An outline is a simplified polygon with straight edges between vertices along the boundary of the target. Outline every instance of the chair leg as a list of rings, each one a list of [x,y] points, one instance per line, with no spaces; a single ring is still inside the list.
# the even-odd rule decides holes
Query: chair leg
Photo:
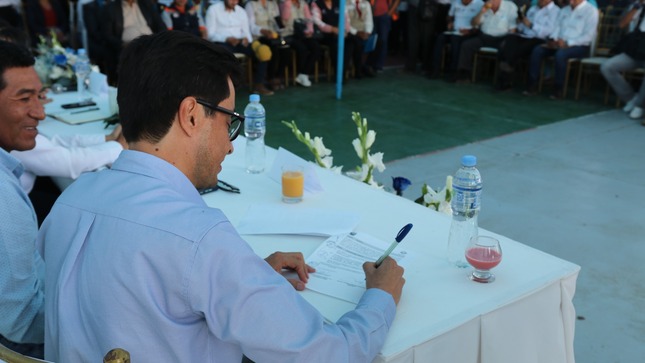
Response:
[[[538,92],[541,93],[543,84],[544,76],[545,60],[543,60],[540,65],[540,70],[538,80]]]
[[[247,75],[248,79],[249,87],[250,92],[253,92],[254,86],[253,77],[252,58],[247,56],[246,58],[247,66]]]
[[[478,56],[477,52],[476,52],[473,59],[473,64],[471,78],[472,83],[475,83],[476,81],[476,76],[478,61]]]
[[[581,82],[583,70],[583,65],[582,62],[579,66],[577,77],[576,88],[574,99],[577,100],[575,101],[579,100],[579,96],[580,92]]]
[[[295,81],[297,74],[297,57],[295,51],[293,51],[291,52],[292,56],[292,78],[293,86],[296,86],[296,82]]]

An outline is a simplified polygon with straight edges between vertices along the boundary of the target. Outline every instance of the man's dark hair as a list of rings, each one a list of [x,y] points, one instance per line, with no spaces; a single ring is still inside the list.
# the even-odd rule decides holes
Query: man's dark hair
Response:
[[[118,101],[120,118],[124,136],[129,143],[144,140],[156,143],[168,133],[182,100],[191,96],[205,99],[216,105],[230,96],[228,81],[229,77],[236,85],[242,73],[240,64],[233,54],[224,48],[184,32],[167,31],[160,33],[139,37],[127,46],[122,53],[119,68]],[[211,110],[207,109],[207,114],[211,114]]]
[[[35,62],[33,56],[26,47],[13,43],[0,40],[0,91],[6,87],[6,83],[4,79],[4,74],[7,69],[14,68],[23,68],[33,66]]]

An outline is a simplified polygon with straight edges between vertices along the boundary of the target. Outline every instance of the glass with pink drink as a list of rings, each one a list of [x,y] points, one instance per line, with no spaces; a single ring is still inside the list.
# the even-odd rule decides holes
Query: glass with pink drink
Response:
[[[502,256],[502,251],[498,240],[489,236],[474,236],[471,239],[466,249],[465,254],[466,259],[470,265],[475,268],[469,276],[471,280],[482,283],[492,283],[495,279],[495,275],[490,272],[491,269],[495,267],[501,262]]]

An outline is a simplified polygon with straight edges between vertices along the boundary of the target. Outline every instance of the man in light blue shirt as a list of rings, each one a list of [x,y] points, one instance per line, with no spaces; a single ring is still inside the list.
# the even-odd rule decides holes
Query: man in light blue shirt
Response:
[[[235,83],[242,73],[235,56],[216,45],[183,32],[168,32],[137,38],[125,49],[121,61],[118,101],[123,132],[131,150],[123,151],[111,169],[82,176],[61,195],[39,232],[38,246],[46,262],[46,359],[61,362],[96,362],[115,346],[127,350],[135,361],[210,362],[240,362],[244,355],[257,362],[371,362],[381,348],[393,320],[404,282],[402,269],[390,258],[376,270],[373,262],[364,264],[367,290],[356,308],[339,319],[336,324],[325,324],[322,315],[299,295],[312,271],[300,253],[275,253],[263,260],[244,242],[221,211],[207,206],[196,189],[216,184],[223,159],[234,150],[231,142],[239,133],[242,117],[235,113]],[[297,271],[298,279],[289,282],[275,271],[285,268]]]
[[[34,356],[42,355],[42,348],[14,343],[34,343],[40,345],[43,341],[44,319],[43,262],[36,250],[37,221],[32,205],[19,180],[24,169],[21,162],[8,153],[13,150],[23,151],[34,148],[38,122],[46,116],[40,98],[42,85],[34,69],[34,59],[27,49],[11,43],[0,41],[0,342],[19,352]]]

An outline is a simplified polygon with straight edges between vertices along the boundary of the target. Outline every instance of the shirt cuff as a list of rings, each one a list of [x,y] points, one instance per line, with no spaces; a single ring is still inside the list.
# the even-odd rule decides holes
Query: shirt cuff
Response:
[[[363,306],[368,307],[375,308],[383,312],[383,316],[388,327],[391,327],[393,321],[396,313],[396,305],[392,296],[392,295],[380,289],[374,288],[369,288],[363,295],[357,305],[357,309]]]

